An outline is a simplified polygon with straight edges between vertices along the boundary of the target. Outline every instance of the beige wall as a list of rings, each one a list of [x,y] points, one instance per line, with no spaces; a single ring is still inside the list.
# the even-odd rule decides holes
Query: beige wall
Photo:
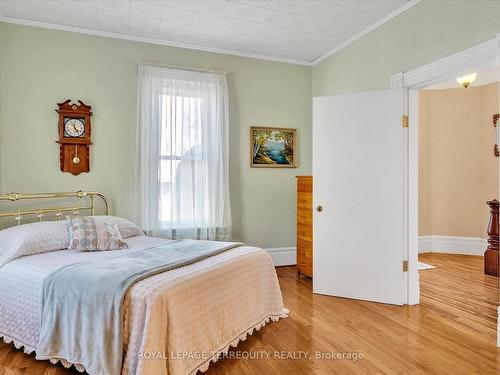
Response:
[[[420,95],[419,192],[420,196],[419,209],[419,235],[441,235],[485,238],[488,219],[488,209],[485,203],[488,199],[498,198],[499,182],[498,165],[499,159],[493,155],[493,147],[495,139],[495,131],[492,125],[492,115],[499,112],[499,87],[497,82],[486,86],[440,90],[423,90]]]

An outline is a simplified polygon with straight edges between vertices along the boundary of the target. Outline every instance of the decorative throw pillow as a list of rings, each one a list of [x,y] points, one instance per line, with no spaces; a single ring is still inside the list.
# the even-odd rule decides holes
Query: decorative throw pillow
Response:
[[[92,217],[76,217],[68,220],[69,240],[69,250],[88,251],[99,251],[124,249],[128,247],[120,233],[117,224],[96,220]]]
[[[121,217],[113,216],[104,216],[92,216],[96,221],[100,221],[105,222],[112,224],[116,224],[124,240],[125,239],[137,236],[144,236],[144,232],[135,224],[131,221]]]

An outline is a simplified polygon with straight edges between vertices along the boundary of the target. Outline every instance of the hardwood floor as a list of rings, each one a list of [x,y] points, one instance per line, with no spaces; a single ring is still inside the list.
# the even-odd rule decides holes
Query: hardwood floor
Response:
[[[437,269],[420,271],[421,283],[421,302],[420,306],[400,307],[311,294],[311,280],[298,278],[295,267],[278,267],[278,274],[282,288],[285,305],[291,312],[289,318],[269,325],[231,351],[232,356],[250,355],[253,359],[224,359],[211,366],[206,375],[237,374],[344,374],[352,373],[415,374],[500,374],[500,349],[496,349],[496,310],[499,304],[498,278],[482,274],[482,257],[438,254],[423,254],[420,260],[435,265]],[[77,372],[37,361],[8,345],[0,343],[0,375],[36,374],[59,375],[76,374]],[[356,352],[363,353],[364,358],[359,360],[315,358],[316,351],[321,353],[338,352]],[[281,356],[302,355],[301,351],[308,351],[310,358],[286,359],[273,358],[282,351]],[[254,359],[268,353],[269,359]]]

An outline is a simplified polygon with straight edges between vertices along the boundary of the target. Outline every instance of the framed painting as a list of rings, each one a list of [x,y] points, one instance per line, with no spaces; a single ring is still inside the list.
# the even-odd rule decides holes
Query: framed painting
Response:
[[[297,168],[297,148],[296,129],[271,127],[251,126],[250,129],[250,167],[264,168],[268,167],[273,168]]]

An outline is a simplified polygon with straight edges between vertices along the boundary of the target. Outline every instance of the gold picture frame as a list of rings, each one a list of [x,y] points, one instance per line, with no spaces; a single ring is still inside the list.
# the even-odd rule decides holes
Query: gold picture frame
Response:
[[[297,129],[253,125],[250,128],[250,167],[255,168],[297,168]]]

